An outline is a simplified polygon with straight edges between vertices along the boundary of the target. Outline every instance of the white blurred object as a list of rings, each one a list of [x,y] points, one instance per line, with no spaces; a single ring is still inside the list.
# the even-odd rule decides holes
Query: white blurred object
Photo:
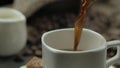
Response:
[[[110,66],[109,68],[116,68],[114,66]]]
[[[14,8],[20,11],[26,16],[28,17],[32,15],[36,10],[45,5],[51,2],[57,1],[55,0],[15,0],[14,3],[13,8]]]
[[[0,8],[0,55],[3,56],[8,56],[16,54],[20,52],[25,46],[27,38],[26,22],[26,19],[24,15],[20,12],[14,9],[8,8]]]
[[[25,64],[24,66],[19,67],[21,68],[26,68]]]

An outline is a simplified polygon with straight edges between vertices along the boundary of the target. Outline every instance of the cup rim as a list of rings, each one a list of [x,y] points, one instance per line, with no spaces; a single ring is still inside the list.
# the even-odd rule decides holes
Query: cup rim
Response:
[[[45,47],[49,48],[52,52],[57,53],[85,53],[94,52],[95,50],[95,52],[103,50],[106,48],[106,41],[104,37],[98,33],[94,31],[89,29],[83,28],[83,30],[86,30],[96,34],[102,38],[104,42],[102,45],[104,46],[99,47],[99,48],[87,50],[79,51],[67,51],[53,48],[47,45],[44,41],[45,36],[49,34],[57,31],[66,30],[74,30],[74,28],[64,28],[62,29],[58,29],[46,32],[42,35],[41,40],[42,42],[42,46],[46,46]],[[43,45],[43,44],[44,44],[45,45]]]
[[[0,17],[0,23],[18,23],[18,21],[25,21],[26,19],[24,15],[19,11],[13,8],[10,8],[2,7],[1,6],[0,11],[8,11],[9,12],[10,11],[14,13],[15,14],[17,15],[15,16],[19,16],[19,18],[13,19],[1,19]]]

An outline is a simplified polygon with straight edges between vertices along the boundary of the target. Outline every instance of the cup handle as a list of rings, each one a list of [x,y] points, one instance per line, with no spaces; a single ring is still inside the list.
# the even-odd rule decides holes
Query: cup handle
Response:
[[[115,56],[107,60],[106,64],[106,68],[107,68],[111,65],[119,61],[120,61],[120,40],[113,40],[115,41],[111,41],[107,42],[107,48],[113,47],[117,47],[117,52]]]

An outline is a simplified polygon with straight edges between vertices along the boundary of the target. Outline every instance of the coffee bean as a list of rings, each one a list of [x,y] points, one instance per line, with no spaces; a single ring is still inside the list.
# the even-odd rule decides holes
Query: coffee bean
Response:
[[[115,52],[111,52],[110,54],[109,52],[109,57],[113,57],[115,54]]]
[[[40,35],[41,35],[46,32],[48,31],[46,30],[42,30],[40,31]]]
[[[41,50],[36,50],[35,53],[36,56],[41,57],[42,55],[42,54]]]
[[[27,30],[28,34],[33,33],[31,32],[36,31],[34,27],[32,26],[27,26]]]
[[[54,23],[53,25],[54,29],[58,29],[60,26],[58,24]]]
[[[115,67],[120,68],[120,62],[118,62],[114,64]]]
[[[32,36],[37,38],[39,35],[40,34],[36,31],[35,31],[31,33]]]
[[[47,23],[47,28],[48,30],[52,30],[54,28],[52,24],[51,23]]]
[[[42,50],[42,45],[40,43],[37,47],[40,49],[38,50]]]
[[[34,46],[31,46],[31,49],[34,51],[38,50],[38,47],[36,45],[32,45]]]
[[[33,54],[33,52],[30,48],[26,47],[24,52],[23,55],[25,56],[29,56]]]
[[[38,38],[34,37],[30,35],[28,35],[27,42],[32,43],[30,44],[35,44]]]

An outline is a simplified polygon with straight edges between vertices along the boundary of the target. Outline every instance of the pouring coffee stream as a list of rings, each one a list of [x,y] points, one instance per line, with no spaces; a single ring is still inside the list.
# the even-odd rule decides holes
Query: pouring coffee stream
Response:
[[[75,31],[74,44],[74,49],[72,50],[77,51],[78,45],[80,42],[79,42],[81,37],[82,31],[83,26],[85,17],[86,15],[87,9],[89,6],[93,1],[94,0],[82,0],[82,5],[80,14],[75,22],[75,28],[74,33]]]

